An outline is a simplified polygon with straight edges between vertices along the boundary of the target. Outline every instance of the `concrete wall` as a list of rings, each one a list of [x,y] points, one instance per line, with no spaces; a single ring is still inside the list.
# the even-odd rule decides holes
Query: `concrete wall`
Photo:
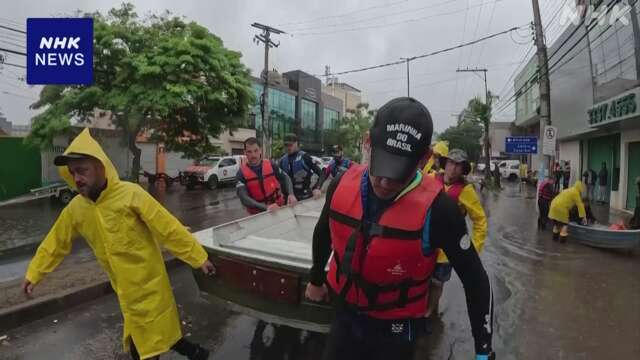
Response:
[[[362,102],[362,97],[360,93],[356,93],[351,91],[348,91],[337,85],[330,84],[327,86],[323,86],[322,91],[326,94],[331,95],[341,100],[342,104],[340,108],[335,108],[332,106],[326,106],[338,110],[342,113],[346,113],[347,110],[356,110],[357,105]]]
[[[243,144],[246,139],[250,137],[255,137],[256,133],[255,129],[240,128],[232,132],[226,131],[219,136],[218,138],[214,139],[214,143],[218,146],[220,146],[226,154],[232,154],[234,150],[238,151],[242,151],[244,148]]]
[[[490,124],[489,136],[489,140],[491,144],[491,148],[492,156],[499,156],[505,152],[505,143],[506,137],[511,136],[511,123],[505,122],[495,122]]]
[[[118,131],[97,129],[91,129],[91,134],[101,146],[117,170],[120,178],[128,178],[130,173],[133,156],[126,145],[123,141],[122,133]],[[65,135],[57,136],[53,141],[53,147],[41,152],[42,166],[42,184],[45,185],[52,182],[61,181],[57,168],[53,163],[53,159],[64,151],[70,142],[83,128],[81,127],[74,127],[72,131],[72,135]]]
[[[610,197],[610,207],[618,209],[625,209],[626,207],[628,180],[628,146],[630,142],[635,142],[640,141],[640,127],[639,129],[627,130],[621,132],[620,151],[620,182],[619,191],[612,191]]]

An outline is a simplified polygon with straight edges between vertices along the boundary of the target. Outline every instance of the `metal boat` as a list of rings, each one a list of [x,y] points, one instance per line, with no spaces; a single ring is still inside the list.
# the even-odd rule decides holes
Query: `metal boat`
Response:
[[[194,271],[194,275],[202,296],[206,298],[215,297],[225,300],[232,310],[245,313],[264,321],[322,333],[328,332],[333,312],[330,304],[321,304],[305,300],[304,291],[309,279],[309,273],[312,263],[312,234],[325,200],[306,200],[293,207],[285,207],[272,211],[261,213],[198,232],[194,234],[198,240],[205,248],[217,269],[216,275],[212,277],[204,276],[201,271]]]
[[[575,223],[569,223],[569,233],[571,237],[584,244],[594,247],[614,249],[624,249],[631,250],[640,246],[640,230],[612,230],[602,225],[588,226],[579,225]]]

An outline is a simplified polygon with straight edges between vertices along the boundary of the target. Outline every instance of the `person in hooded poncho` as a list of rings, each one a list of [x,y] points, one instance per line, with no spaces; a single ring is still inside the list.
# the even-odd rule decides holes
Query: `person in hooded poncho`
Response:
[[[582,194],[584,191],[584,186],[581,181],[577,181],[572,187],[564,190],[552,200],[548,216],[550,220],[554,220],[553,235],[553,240],[565,243],[568,236],[568,226],[570,215],[570,211],[576,206],[578,210],[578,215],[582,223],[586,225],[586,212],[584,204],[582,200]]]
[[[207,275],[216,272],[205,250],[182,224],[149,194],[136,184],[120,180],[114,166],[98,143],[91,136],[86,128],[74,139],[65,152],[54,160],[63,179],[79,194],[64,208],[50,231],[39,247],[27,270],[22,288],[27,296],[31,296],[35,285],[56,268],[71,251],[73,239],[79,234],[84,238],[93,251],[99,264],[105,271],[117,296],[124,320],[123,341],[125,351],[129,351],[134,359],[144,359],[155,358],[172,349],[191,359],[208,359],[208,350],[183,339],[178,312],[161,251],[161,246],[194,268],[201,268]]]

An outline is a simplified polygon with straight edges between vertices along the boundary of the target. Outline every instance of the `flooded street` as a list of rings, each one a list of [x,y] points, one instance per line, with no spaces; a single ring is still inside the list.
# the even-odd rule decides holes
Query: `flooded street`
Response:
[[[536,228],[535,193],[532,187],[505,182],[502,193],[483,195],[483,199],[489,218],[489,234],[482,257],[492,282],[495,310],[494,347],[499,359],[632,359],[640,357],[640,260],[639,255],[590,248],[570,240],[567,244],[552,243],[550,231],[538,232]],[[283,327],[275,327],[244,315],[231,312],[221,303],[209,304],[200,298],[189,269],[182,265],[171,274],[172,282],[184,323],[183,329],[189,338],[210,348],[214,359],[320,359],[325,336]],[[0,346],[0,359],[49,359],[52,351],[59,352],[59,359],[127,359],[120,346],[121,318],[115,297],[111,295],[10,331],[10,346]],[[433,333],[420,339],[418,359],[470,359],[474,352],[462,285],[454,273],[451,281],[447,283],[441,303],[441,319],[434,324]],[[187,192],[177,187],[176,191],[158,192],[155,196],[162,201],[186,224],[195,229],[221,223],[245,215],[231,189],[208,192]],[[181,359],[177,354],[169,354],[162,359]]]

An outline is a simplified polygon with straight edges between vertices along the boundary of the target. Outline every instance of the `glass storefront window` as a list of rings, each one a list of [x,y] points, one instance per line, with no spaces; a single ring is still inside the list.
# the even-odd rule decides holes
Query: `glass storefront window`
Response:
[[[303,129],[309,129],[316,130],[316,115],[317,103],[304,99],[302,99],[301,113],[302,125],[301,123]]]
[[[326,130],[330,130],[337,129],[338,125],[339,117],[339,112],[331,109],[325,108],[324,111],[324,124],[323,128]]]

